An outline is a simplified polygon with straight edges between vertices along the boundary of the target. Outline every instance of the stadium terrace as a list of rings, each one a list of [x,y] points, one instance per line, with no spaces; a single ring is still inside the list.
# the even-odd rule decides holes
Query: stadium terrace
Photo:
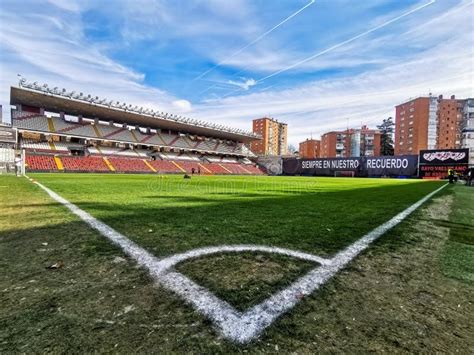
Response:
[[[259,136],[251,132],[196,120],[175,115],[116,102],[56,88],[50,89],[47,84],[28,83],[23,77],[17,87],[11,87],[11,105],[17,106],[12,111],[12,125],[18,132],[19,147],[27,152],[26,163],[28,171],[156,173],[177,173],[259,175],[264,173],[252,160],[256,157],[247,146],[253,141],[260,140]]]

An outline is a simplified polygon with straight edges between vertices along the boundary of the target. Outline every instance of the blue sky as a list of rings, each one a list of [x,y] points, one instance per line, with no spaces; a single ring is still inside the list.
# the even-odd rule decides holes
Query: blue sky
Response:
[[[296,144],[311,135],[317,137],[326,131],[364,124],[373,126],[394,112],[394,106],[408,98],[432,93],[474,98],[474,6],[472,0],[295,0],[291,1],[249,0],[89,0],[10,0],[0,0],[0,101],[8,110],[9,86],[17,84],[17,72],[31,80],[129,103],[250,130],[252,119],[267,115],[288,123],[290,143]]]

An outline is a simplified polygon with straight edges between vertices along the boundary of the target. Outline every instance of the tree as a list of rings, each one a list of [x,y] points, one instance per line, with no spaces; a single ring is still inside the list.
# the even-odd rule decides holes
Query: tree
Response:
[[[297,150],[295,146],[291,144],[289,144],[288,147],[288,153],[293,155],[294,154],[298,151]]]
[[[395,124],[392,117],[388,117],[388,118],[383,120],[382,124],[378,125],[377,127],[381,132],[381,154],[385,156],[388,155],[394,155],[394,146],[393,137]]]

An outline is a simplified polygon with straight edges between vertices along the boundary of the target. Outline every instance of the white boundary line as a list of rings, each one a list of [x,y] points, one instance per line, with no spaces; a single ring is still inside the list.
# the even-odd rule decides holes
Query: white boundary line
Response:
[[[173,255],[164,259],[160,260],[127,238],[104,223],[98,220],[35,180],[27,178],[42,189],[54,200],[62,204],[93,228],[122,248],[124,252],[149,271],[152,277],[161,285],[177,294],[202,314],[211,319],[221,334],[230,340],[240,343],[247,343],[260,335],[264,329],[270,325],[280,316],[291,309],[305,296],[309,295],[331,278],[374,241],[401,222],[424,203],[449,184],[446,184],[427,195],[385,223],[376,228],[340,252],[330,259],[326,259],[313,255],[281,248],[248,245],[222,246],[196,249],[185,253]],[[229,304],[183,275],[173,270],[173,266],[185,260],[215,253],[232,252],[241,252],[244,251],[257,251],[287,255],[297,258],[316,262],[320,264],[288,287],[278,292],[263,302],[242,313],[238,311]]]

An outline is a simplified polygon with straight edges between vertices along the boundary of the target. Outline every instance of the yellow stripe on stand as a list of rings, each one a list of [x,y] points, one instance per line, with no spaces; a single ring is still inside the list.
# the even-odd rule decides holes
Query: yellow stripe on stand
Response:
[[[103,157],[104,162],[105,162],[108,167],[110,171],[115,172],[116,170],[113,166],[111,162],[105,157]]]
[[[251,172],[245,168],[242,164],[239,164],[239,165],[241,168],[242,169],[248,173],[248,174],[252,174],[252,172]]]
[[[102,136],[98,128],[95,124],[92,125],[94,132],[95,130],[95,132],[97,136],[97,137],[101,138]]]
[[[143,159],[143,161],[147,166],[148,168],[154,172],[158,172],[157,171],[146,159]]]
[[[131,135],[132,135],[136,142],[140,142],[139,141],[136,135],[135,136],[135,132],[132,130],[130,130]]]
[[[56,165],[59,171],[60,170],[64,170],[64,167],[62,162],[59,156],[55,156],[54,158]]]
[[[228,173],[232,174],[234,173],[221,164],[218,164],[219,166],[228,172]]]
[[[49,131],[52,132],[56,132],[56,131],[53,121],[51,117],[47,117],[48,127]]]
[[[56,150],[56,148],[53,142],[51,141],[49,142],[48,142],[51,149],[52,150]]]
[[[204,169],[207,173],[211,174],[213,173],[202,164],[200,163],[197,164]]]
[[[186,173],[186,170],[182,168],[179,164],[174,161],[171,161],[173,164],[183,172]]]

